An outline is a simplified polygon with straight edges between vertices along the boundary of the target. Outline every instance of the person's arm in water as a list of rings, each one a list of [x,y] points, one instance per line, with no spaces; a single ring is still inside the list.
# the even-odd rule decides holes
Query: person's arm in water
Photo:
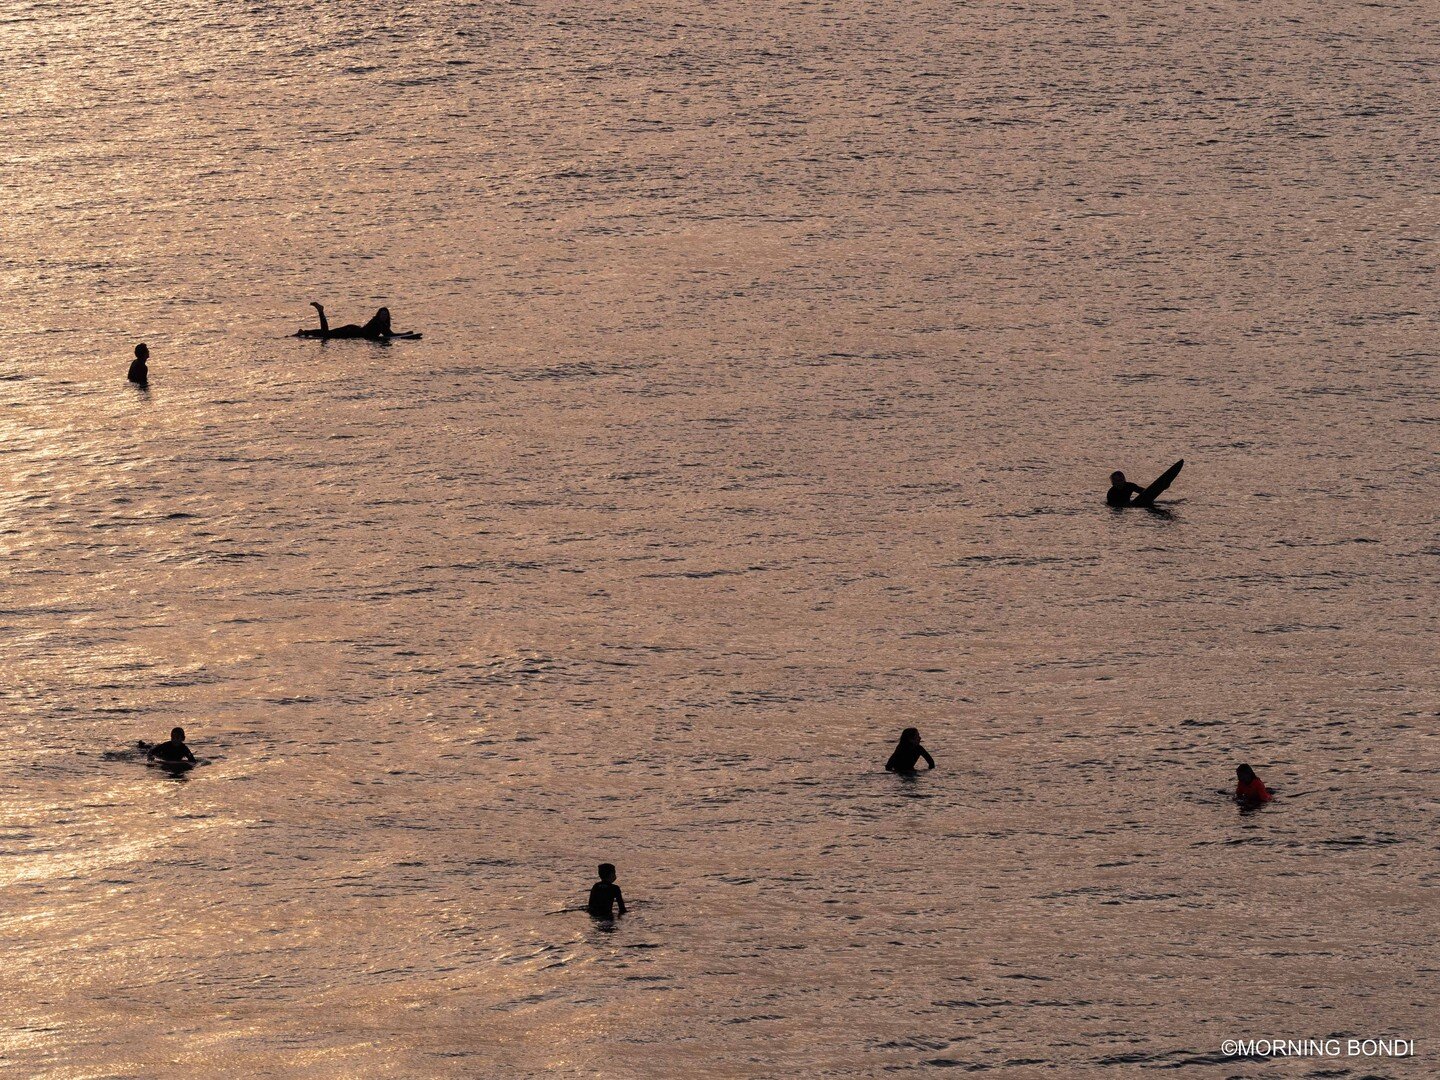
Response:
[[[933,770],[935,767],[935,762],[931,755],[922,747],[917,747],[919,754],[927,762],[928,768]]]
[[[193,753],[190,749],[187,744],[181,743],[179,747],[185,758],[191,763],[195,763],[196,759]]]
[[[618,907],[618,913],[623,916],[626,912],[626,907],[621,890],[618,886],[613,886],[614,892],[614,898]]]

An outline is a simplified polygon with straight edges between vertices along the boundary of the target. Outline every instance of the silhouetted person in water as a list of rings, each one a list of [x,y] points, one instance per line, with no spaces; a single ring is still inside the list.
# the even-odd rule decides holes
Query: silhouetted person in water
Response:
[[[1106,496],[1107,505],[1111,507],[1122,507],[1130,505],[1132,498],[1144,490],[1138,485],[1128,482],[1123,472],[1117,470],[1110,475],[1111,486]]]
[[[588,913],[595,918],[610,919],[614,918],[613,909],[618,904],[618,914],[623,915],[627,912],[621,889],[614,883],[616,878],[616,869],[613,864],[605,863],[598,867],[599,880],[592,886],[587,903]]]
[[[166,764],[175,764],[185,761],[193,764],[197,760],[185,743],[186,735],[182,727],[174,727],[168,742],[154,744],[148,748],[147,759],[160,761]]]
[[[364,326],[349,324],[334,328],[330,327],[323,306],[317,302],[312,302],[311,306],[315,308],[318,314],[320,325],[318,330],[301,329],[296,336],[325,339],[363,339],[375,341],[387,341],[392,337],[391,318],[388,308],[382,306]]]
[[[135,358],[128,369],[127,380],[143,388],[148,386],[148,368],[147,364],[149,353],[147,345],[143,343],[136,345],[134,352]]]
[[[1237,782],[1235,793],[1236,801],[1247,807],[1257,807],[1273,800],[1273,796],[1248,764],[1241,764],[1236,768]]]
[[[886,764],[886,770],[904,775],[915,775],[918,760],[923,757],[930,770],[935,768],[934,760],[921,744],[918,729],[912,727],[904,730],[896,747]]]
[[[1123,472],[1115,471],[1110,476],[1111,485],[1106,495],[1106,504],[1112,508],[1137,507],[1152,508],[1156,498],[1166,490],[1178,475],[1184,464],[1183,459],[1176,463],[1147,488],[1143,488],[1127,480]]]

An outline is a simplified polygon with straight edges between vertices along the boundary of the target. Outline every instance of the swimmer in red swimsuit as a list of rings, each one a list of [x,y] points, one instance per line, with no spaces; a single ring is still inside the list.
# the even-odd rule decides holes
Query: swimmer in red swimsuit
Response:
[[[1259,778],[1248,764],[1242,764],[1237,767],[1237,784],[1234,798],[1243,805],[1254,807],[1272,801],[1273,797]]]

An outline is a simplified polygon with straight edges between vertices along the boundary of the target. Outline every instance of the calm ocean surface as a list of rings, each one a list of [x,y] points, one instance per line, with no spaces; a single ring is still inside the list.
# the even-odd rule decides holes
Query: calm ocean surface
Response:
[[[804,2],[0,3],[0,254],[5,350],[0,359],[0,1070],[6,1077],[871,1077],[949,1067],[1009,1078],[1437,1076],[1438,696],[1440,13],[1433,4]],[[1414,1038],[1413,1059],[1233,1060],[1226,1038]],[[423,342],[303,341],[317,299],[340,324],[385,306]],[[1112,468],[1145,482],[1184,456],[1166,517],[1103,507]],[[614,861],[633,912],[610,933],[577,912],[600,860]],[[177,783],[126,750],[179,724],[206,765]],[[940,769],[906,782],[880,769],[901,727],[918,726]],[[1249,761],[1280,798],[1246,816],[1227,797],[1237,762]],[[149,393],[124,383],[132,347],[152,349]]]

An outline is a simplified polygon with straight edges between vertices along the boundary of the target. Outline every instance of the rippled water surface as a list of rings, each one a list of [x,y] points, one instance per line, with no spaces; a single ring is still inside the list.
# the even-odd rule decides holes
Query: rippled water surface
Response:
[[[0,675],[1,1071],[32,1077],[874,1076],[948,1066],[1000,1076],[1435,1076],[1437,577],[1437,31],[1434,5],[867,2],[64,4],[0,2],[0,264],[7,346],[0,360]],[[1415,1059],[1234,1061],[1225,1038],[1413,1037]],[[317,299],[342,323],[387,305],[420,342],[296,341]],[[1144,480],[1185,457],[1164,516],[1103,508],[1112,468]],[[156,775],[130,748],[181,723],[206,764],[182,782]],[[576,911],[601,859],[615,862],[633,912],[610,932]],[[879,769],[900,728],[918,725],[941,767],[908,783]],[[1235,763],[1249,760],[1280,798],[1251,816],[1227,800]],[[148,393],[123,381],[138,340],[153,350]]]

